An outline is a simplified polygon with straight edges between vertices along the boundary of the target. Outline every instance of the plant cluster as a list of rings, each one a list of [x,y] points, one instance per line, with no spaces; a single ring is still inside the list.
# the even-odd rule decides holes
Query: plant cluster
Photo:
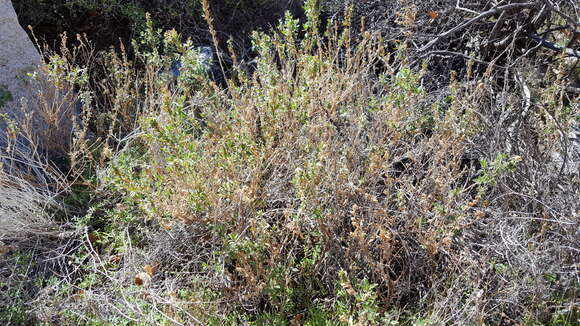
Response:
[[[179,32],[158,30],[146,14],[142,33],[129,50],[94,53],[83,38],[76,48],[48,56],[48,74],[54,83],[79,92],[82,114],[68,150],[71,182],[50,210],[28,211],[26,216],[36,216],[56,231],[43,233],[15,209],[7,210],[20,226],[0,233],[0,284],[11,291],[22,291],[22,255],[27,253],[30,266],[45,266],[46,274],[29,273],[40,285],[17,297],[15,308],[0,310],[0,320],[15,324],[32,318],[47,324],[161,325],[451,325],[528,324],[572,325],[578,321],[579,146],[565,136],[578,120],[578,100],[570,91],[565,58],[558,58],[541,82],[526,74],[527,61],[509,71],[488,63],[484,72],[476,69],[477,60],[469,60],[462,75],[449,70],[448,84],[432,93],[429,60],[417,65],[409,59],[413,40],[403,37],[392,45],[384,36],[353,19],[356,10],[346,9],[343,20],[323,21],[317,1],[308,0],[304,8],[304,22],[288,13],[273,31],[252,33],[252,51],[257,54],[253,65],[244,64],[230,43],[232,70],[223,84],[214,83],[192,40],[183,41]],[[45,250],[33,251],[17,239],[32,235],[56,239]],[[214,46],[220,46],[208,1],[202,1]],[[70,206],[86,208],[71,215],[54,208],[64,197]],[[497,83],[499,73],[520,79],[519,88]],[[404,23],[411,27],[416,16],[409,6]],[[179,75],[172,74],[173,62],[182,62]],[[89,66],[78,67],[76,58],[82,55]],[[36,264],[34,260],[60,262],[57,265]],[[21,185],[9,189],[31,189]],[[49,187],[44,194],[58,191]],[[0,194],[3,201],[12,196]]]

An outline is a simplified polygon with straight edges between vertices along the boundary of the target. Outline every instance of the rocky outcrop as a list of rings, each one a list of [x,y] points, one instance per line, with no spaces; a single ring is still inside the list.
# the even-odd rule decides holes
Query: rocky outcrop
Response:
[[[55,147],[62,146],[68,142],[72,126],[71,119],[74,112],[74,99],[70,97],[73,92],[55,88],[46,79],[42,71],[42,61],[39,53],[26,32],[20,25],[11,0],[0,0],[0,112],[2,116],[0,120],[0,161],[5,169],[8,164],[12,170],[15,165],[26,166],[26,162],[30,162],[35,153],[49,154],[56,152]],[[22,134],[7,133],[10,124],[21,125],[26,123],[29,127],[26,136]],[[30,78],[30,73],[36,73],[37,79]],[[34,146],[30,145],[32,139]]]
[[[8,134],[9,121],[22,121],[25,115],[22,106],[32,108],[34,107],[34,89],[27,74],[36,71],[41,60],[40,56],[27,34],[20,25],[10,0],[0,0],[0,112],[2,116],[0,120],[0,162],[5,170],[12,172],[22,169],[30,159],[32,152],[28,140],[20,135]],[[33,172],[34,176],[40,174]]]
[[[6,113],[13,114],[19,111],[22,101],[29,101],[33,99],[34,93],[30,84],[27,74],[33,72],[38,66],[41,60],[40,55],[27,34],[19,24],[17,17],[10,0],[0,0],[0,106]]]

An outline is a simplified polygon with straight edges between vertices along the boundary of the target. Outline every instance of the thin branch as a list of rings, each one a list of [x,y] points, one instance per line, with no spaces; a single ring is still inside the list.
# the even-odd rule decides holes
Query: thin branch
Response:
[[[562,25],[564,26],[559,26],[542,32],[537,35],[541,36],[557,31],[569,29],[572,27],[569,25]]]
[[[489,39],[491,40],[495,39],[496,36],[499,31],[503,26],[504,23],[506,19],[506,13],[505,11],[501,13],[496,23],[492,29],[492,30],[490,33]]]
[[[562,17],[567,20],[568,23],[577,27],[580,27],[580,23],[575,19],[564,13],[554,6],[551,1],[545,1],[546,5],[550,8],[549,9],[553,11]]]
[[[536,34],[528,34],[528,37],[533,40],[540,44],[542,46],[551,50],[559,52],[563,52],[568,56],[580,58],[580,51],[575,50],[570,48],[561,47],[555,44],[545,40],[545,39]]]
[[[471,60],[477,63],[486,65],[490,65],[497,68],[503,69],[507,69],[507,67],[498,65],[492,62],[490,62],[482,60],[466,55],[462,53],[444,50],[438,50],[434,51],[431,51],[421,56],[420,58],[424,58],[433,55],[448,55],[459,56],[469,60]]]
[[[440,41],[477,22],[487,17],[495,15],[503,12],[508,10],[517,9],[531,8],[537,5],[534,3],[516,3],[497,7],[482,13],[466,22],[459,25],[439,35],[434,39],[420,49],[419,50],[420,52],[424,52],[436,44]]]
[[[475,11],[470,9],[466,8],[460,6],[460,0],[457,0],[456,5],[456,7],[455,8],[459,10],[465,11],[473,14],[477,14],[479,13]]]

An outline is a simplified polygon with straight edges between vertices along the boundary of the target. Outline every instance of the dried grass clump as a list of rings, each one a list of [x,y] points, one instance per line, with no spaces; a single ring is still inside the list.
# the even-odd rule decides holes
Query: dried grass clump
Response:
[[[75,231],[71,226],[56,220],[54,216],[62,209],[55,198],[54,188],[46,188],[37,184],[33,184],[19,176],[8,175],[3,169],[0,174],[0,244],[0,322],[9,325],[29,324],[36,321],[29,312],[35,308],[37,296],[45,287],[58,286],[55,282],[71,282],[75,269],[67,260],[68,254],[80,245],[75,240]],[[37,164],[35,168],[41,168],[41,164]]]

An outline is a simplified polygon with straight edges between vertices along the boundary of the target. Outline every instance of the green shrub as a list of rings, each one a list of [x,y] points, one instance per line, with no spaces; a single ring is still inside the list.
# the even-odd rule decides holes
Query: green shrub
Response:
[[[379,323],[378,301],[364,298],[375,288],[391,293],[382,302],[404,302],[405,297],[416,295],[411,285],[398,289],[393,287],[393,277],[414,267],[409,257],[398,251],[402,244],[389,228],[419,239],[423,270],[416,270],[416,283],[426,282],[437,264],[434,259],[438,251],[450,247],[450,238],[467,216],[450,220],[446,215],[434,215],[428,208],[435,199],[452,214],[464,216],[463,207],[471,198],[450,198],[449,194],[463,174],[453,158],[461,156],[463,145],[453,109],[434,119],[440,126],[431,137],[421,137],[427,131],[422,121],[431,110],[419,85],[421,74],[398,62],[388,67],[378,80],[373,77],[373,64],[390,60],[378,36],[368,32],[359,40],[351,40],[347,30],[329,29],[325,38],[319,35],[314,2],[310,2],[306,11],[311,17],[306,25],[288,15],[274,34],[254,33],[254,49],[258,54],[256,71],[252,76],[239,69],[237,78],[229,80],[227,89],[218,88],[202,76],[178,79],[174,89],[163,78],[151,86],[157,89],[148,100],[150,104],[139,119],[143,134],[113,161],[106,180],[109,186],[123,194],[124,203],[169,229],[180,222],[193,225],[214,240],[205,243],[214,253],[201,263],[212,267],[205,271],[210,279],[230,278],[229,290],[220,294],[249,305],[260,305],[274,318],[288,319],[305,311],[328,309],[311,303],[333,296],[340,269],[347,269],[354,280],[360,280],[362,295],[348,313],[360,323]],[[419,167],[412,167],[396,180],[391,171],[413,146],[426,149],[412,158],[426,170],[419,181],[413,181]],[[156,48],[162,43],[150,27],[146,38],[152,52],[144,57],[149,67],[168,65]],[[414,206],[385,215],[401,191],[406,206],[410,196],[417,196]],[[384,269],[389,265],[400,265],[401,271]],[[404,222],[410,210],[417,218]],[[435,156],[437,160],[427,161],[421,155]],[[301,41],[298,32],[307,33]]]

